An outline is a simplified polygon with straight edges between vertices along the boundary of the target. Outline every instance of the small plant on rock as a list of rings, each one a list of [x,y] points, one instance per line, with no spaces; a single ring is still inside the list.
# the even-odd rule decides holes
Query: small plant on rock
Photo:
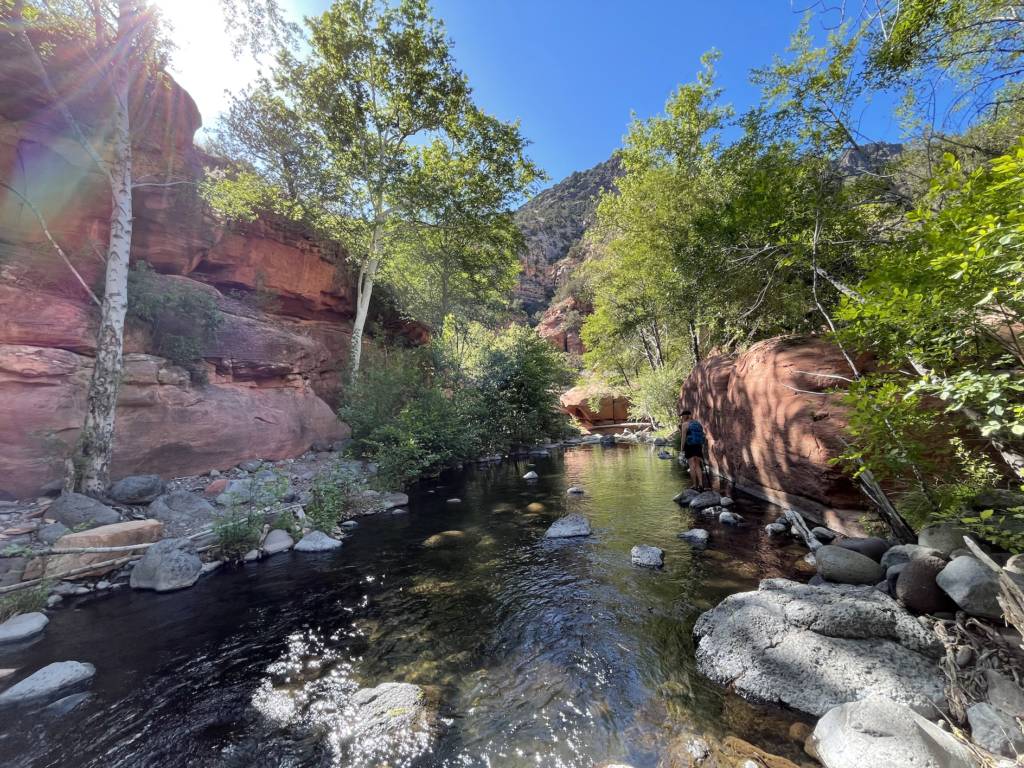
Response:
[[[314,529],[330,534],[346,514],[353,511],[358,512],[363,506],[359,491],[359,486],[350,473],[345,472],[341,467],[337,466],[315,477],[311,491],[312,499],[305,509],[306,519]]]
[[[18,614],[36,612],[45,608],[51,584],[44,582],[34,587],[26,588],[0,597],[0,623]]]

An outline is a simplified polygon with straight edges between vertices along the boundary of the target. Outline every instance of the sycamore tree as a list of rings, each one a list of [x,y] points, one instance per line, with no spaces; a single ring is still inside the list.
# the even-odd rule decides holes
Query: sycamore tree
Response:
[[[492,319],[507,303],[520,268],[518,256],[524,245],[522,235],[513,217],[513,207],[543,174],[525,155],[526,143],[515,124],[509,124],[471,108],[461,124],[453,125],[445,135],[411,151],[409,173],[397,192],[395,204],[400,220],[394,237],[394,250],[382,269],[383,278],[397,295],[404,311],[429,324],[438,333],[450,318],[462,323]]]
[[[134,177],[132,159],[132,82],[143,82],[148,86],[137,91],[146,94],[150,84],[163,79],[169,48],[158,11],[147,0],[57,0],[50,2],[2,0],[0,10],[3,31],[12,36],[34,71],[40,87],[108,187],[110,195],[109,232],[104,254],[105,272],[102,293],[98,297],[76,271],[57,238],[52,234],[39,207],[23,192],[4,182],[2,187],[30,209],[53,247],[99,308],[95,361],[88,386],[85,418],[66,482],[68,488],[95,494],[105,491],[112,459],[116,408],[123,369],[124,326],[128,305],[129,265],[132,240],[132,189],[141,184],[181,183],[167,179],[143,182]],[[94,96],[102,106],[102,123],[97,125],[84,124],[68,104],[66,88],[49,69],[59,47],[83,48],[92,71],[88,77],[99,84]],[[258,41],[273,26],[277,40],[290,39],[294,30],[283,18],[275,0],[226,0],[225,18],[240,34]]]

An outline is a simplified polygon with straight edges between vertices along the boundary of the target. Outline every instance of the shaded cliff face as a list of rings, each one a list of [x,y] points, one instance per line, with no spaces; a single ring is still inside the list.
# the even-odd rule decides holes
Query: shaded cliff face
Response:
[[[859,519],[866,505],[849,476],[830,462],[843,451],[842,437],[846,424],[840,393],[834,392],[838,380],[814,374],[848,376],[849,367],[838,349],[821,338],[776,338],[760,342],[737,356],[714,356],[701,362],[683,384],[679,406],[689,408],[706,429],[711,467],[734,481],[738,488],[808,514],[838,531],[860,534]]]
[[[616,156],[586,171],[576,172],[533,198],[516,212],[516,220],[526,240],[527,249],[522,258],[523,269],[515,295],[522,303],[525,311],[530,314],[547,308],[556,288],[582,260],[584,252],[580,247],[587,229],[593,222],[598,197],[601,191],[614,189],[615,182],[622,174],[621,164]]]
[[[202,121],[191,97],[166,75],[157,81],[135,82],[132,92],[134,191],[133,262],[147,261],[163,280],[209,293],[220,310],[223,322],[214,340],[201,351],[210,375],[208,385],[192,384],[187,374],[154,355],[145,330],[128,326],[126,371],[118,407],[113,475],[144,471],[173,476],[230,466],[246,458],[278,459],[302,453],[315,441],[342,438],[348,431],[332,414],[349,345],[355,298],[354,281],[339,247],[319,242],[290,223],[268,219],[229,227],[212,215],[197,194],[196,184],[210,160],[191,143]],[[0,452],[0,495],[30,495],[60,477],[81,425],[98,313],[80,284],[47,242],[35,216],[16,196],[0,189],[0,429],[6,438]],[[102,285],[110,199],[108,185],[47,99],[25,60],[0,46],[0,176],[34,203],[86,282],[98,291]],[[65,50],[63,60],[51,63],[54,81],[102,154],[106,150],[102,87],[90,91],[89,60]],[[417,341],[426,334],[392,318],[385,323]]]

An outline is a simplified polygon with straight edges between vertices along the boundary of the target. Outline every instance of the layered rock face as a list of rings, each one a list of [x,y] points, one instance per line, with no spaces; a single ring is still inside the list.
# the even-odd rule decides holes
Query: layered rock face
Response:
[[[209,293],[223,318],[215,339],[201,350],[210,383],[197,385],[185,372],[150,354],[153,349],[144,327],[128,326],[126,371],[119,402],[113,475],[152,471],[167,477],[229,466],[247,458],[281,459],[305,451],[313,441],[344,437],[348,430],[332,414],[349,345],[355,295],[354,282],[339,246],[321,243],[290,222],[266,219],[233,226],[217,219],[200,198],[196,184],[212,161],[192,144],[202,120],[190,96],[167,75],[135,82],[132,91],[134,193],[133,262],[147,261],[165,282]],[[35,212],[18,195],[0,189],[0,432],[0,495],[32,495],[60,476],[81,425],[94,348],[97,311],[84,288],[46,239]],[[88,286],[102,286],[110,200],[109,186],[46,95],[26,58],[9,39],[0,45],[0,177],[34,205]],[[102,155],[106,151],[105,95],[85,53],[62,46],[59,61],[48,62],[55,85]],[[425,338],[424,330],[384,317],[384,326],[417,340]]]
[[[591,386],[581,385],[567,391],[560,396],[560,406],[563,411],[577,420],[584,429],[590,430],[628,421],[629,399],[619,394]]]
[[[589,307],[582,306],[578,300],[572,296],[554,304],[546,310],[537,327],[538,334],[560,350],[569,354],[582,355],[585,350],[580,335],[580,329],[583,319],[590,311]]]
[[[839,531],[859,534],[859,519],[865,504],[850,478],[831,461],[843,451],[844,413],[836,385],[843,382],[830,376],[848,376],[850,370],[840,351],[822,338],[774,338],[756,344],[738,356],[712,356],[698,365],[684,383],[679,401],[705,426],[711,464],[716,471],[732,479],[740,489],[799,510]]]

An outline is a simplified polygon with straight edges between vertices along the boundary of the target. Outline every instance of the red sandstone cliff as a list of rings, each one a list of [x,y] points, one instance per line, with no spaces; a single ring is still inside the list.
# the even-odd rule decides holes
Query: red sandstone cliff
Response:
[[[320,243],[292,224],[269,219],[231,227],[215,218],[198,196],[195,185],[209,159],[192,144],[202,120],[191,97],[168,76],[157,81],[135,82],[131,104],[135,180],[132,260],[145,260],[167,280],[183,281],[214,296],[224,318],[215,342],[202,352],[210,370],[209,385],[194,385],[184,372],[151,355],[145,332],[129,330],[127,367],[118,408],[114,476],[145,470],[171,476],[229,466],[249,457],[282,458],[305,451],[313,441],[344,437],[348,429],[332,413],[349,344],[355,285],[339,247]],[[32,495],[61,475],[63,462],[77,439],[94,349],[96,312],[87,295],[47,242],[33,213],[14,195],[0,189],[0,434],[0,497]],[[34,202],[88,285],[101,286],[109,209],[109,188],[45,95],[27,61],[9,50],[0,50],[0,178]],[[102,89],[86,57],[62,49],[63,60],[52,64],[55,83],[102,153],[105,130]],[[234,292],[271,297],[267,305],[236,299]],[[422,330],[393,321],[396,329],[418,339]]]
[[[849,367],[838,349],[821,338],[774,338],[759,343],[737,356],[714,356],[700,363],[683,385],[679,404],[691,409],[707,430],[711,465],[718,472],[732,479],[738,488],[800,510],[841,531],[858,532],[858,519],[866,505],[849,477],[830,461],[843,451],[842,435],[846,424],[836,387],[842,381],[814,374],[849,376]]]

